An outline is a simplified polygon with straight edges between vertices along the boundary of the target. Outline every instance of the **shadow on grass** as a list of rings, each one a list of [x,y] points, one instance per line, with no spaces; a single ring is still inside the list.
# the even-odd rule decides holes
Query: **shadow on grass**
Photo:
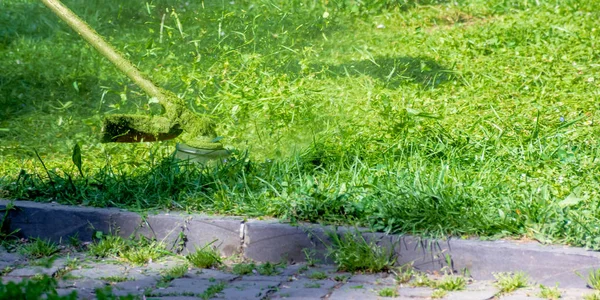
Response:
[[[438,5],[451,2],[447,0],[372,0],[368,1],[354,0],[335,0],[330,2],[330,5],[336,8],[340,11],[348,14],[363,15],[367,15],[377,13],[381,13],[387,11],[391,11],[395,9],[398,9],[402,11],[406,11],[422,6],[427,6]]]
[[[448,68],[441,65],[432,59],[424,57],[416,57],[400,56],[398,57],[376,57],[372,59],[344,63],[336,65],[314,65],[313,68],[326,70],[327,75],[333,77],[347,77],[370,76],[383,84],[388,88],[395,89],[404,84],[411,83],[416,83],[429,88],[436,88],[440,85],[453,79],[453,72],[452,68]]]
[[[13,77],[0,76],[0,120],[7,122],[9,120],[30,114],[51,114],[68,111],[71,116],[86,118],[98,113],[98,100],[102,97],[100,88],[97,87],[98,79],[91,76],[81,76],[74,78],[70,78],[66,82],[64,77],[56,80],[48,80],[27,72]],[[78,85],[78,90],[75,90],[73,84],[76,81]],[[2,68],[2,63],[0,63],[0,68]],[[112,99],[117,96],[111,96]]]
[[[69,30],[66,25],[39,1],[25,1],[8,0],[0,2],[0,44],[0,49],[10,45],[12,41],[22,38],[33,39],[43,39],[52,37],[56,31]],[[69,1],[66,5],[95,29],[102,33],[109,30],[115,31],[123,27],[128,27],[128,31],[138,29],[139,34],[147,32],[143,25],[147,14],[144,5],[133,5],[126,2],[120,3],[108,4],[98,1],[75,2]]]

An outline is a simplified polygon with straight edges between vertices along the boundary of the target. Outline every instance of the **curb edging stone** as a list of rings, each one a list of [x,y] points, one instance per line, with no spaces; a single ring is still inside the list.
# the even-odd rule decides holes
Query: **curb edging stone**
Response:
[[[95,208],[26,201],[13,201],[15,208],[9,212],[10,230],[19,229],[20,236],[45,238],[56,242],[67,241],[69,237],[75,237],[84,242],[91,242],[95,231],[116,232],[121,236],[142,235],[163,241],[173,249],[182,246],[187,253],[212,242],[225,256],[235,255],[261,262],[265,261],[278,262],[284,259],[290,262],[305,262],[304,248],[314,249],[317,259],[326,260],[327,233],[336,230],[340,234],[354,228],[321,226],[314,224],[304,224],[293,226],[275,221],[247,220],[240,217],[218,217],[196,214],[164,213],[145,216],[115,208]],[[405,235],[391,235],[364,231],[363,236],[369,240],[375,240],[379,246],[394,250],[398,255],[398,264],[412,263],[415,268],[424,271],[438,271],[449,263],[451,268],[457,271],[467,270],[475,280],[494,280],[493,273],[523,271],[536,283],[551,286],[559,282],[562,288],[578,287],[583,289],[587,283],[576,274],[587,275],[591,270],[600,268],[600,253],[579,248],[563,246],[548,246],[533,242],[511,241],[506,240],[490,241],[453,239],[443,240],[431,240]],[[0,209],[5,209],[12,201],[0,200]]]

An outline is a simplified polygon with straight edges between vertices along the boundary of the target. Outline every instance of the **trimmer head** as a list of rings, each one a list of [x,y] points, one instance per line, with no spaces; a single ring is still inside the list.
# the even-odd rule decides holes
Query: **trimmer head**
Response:
[[[184,131],[177,125],[172,126],[170,121],[166,117],[153,116],[131,115],[123,115],[117,114],[115,115],[109,115],[105,117],[103,124],[101,142],[105,143],[112,142],[132,143],[137,142],[148,142],[166,140],[174,139]]]
[[[222,156],[219,154],[225,153],[223,145],[219,143],[214,128],[214,123],[209,118],[198,115],[188,109],[183,101],[171,92],[159,88],[149,79],[144,76],[138,69],[88,25],[58,0],[40,0],[51,10],[120,70],[132,80],[150,96],[156,99],[165,109],[165,113],[160,116],[122,115],[110,115],[105,118],[102,130],[103,134],[101,138],[101,142],[148,142],[172,139],[181,135],[181,141],[187,146],[199,151],[192,153],[187,149],[180,150],[188,154],[211,156]],[[206,154],[203,150],[207,150]]]

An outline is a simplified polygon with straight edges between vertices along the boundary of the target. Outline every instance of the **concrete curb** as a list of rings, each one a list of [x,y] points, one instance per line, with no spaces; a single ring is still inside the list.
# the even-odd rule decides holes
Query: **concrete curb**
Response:
[[[25,237],[39,237],[59,241],[67,241],[69,237],[76,237],[82,241],[91,241],[95,231],[116,232],[121,236],[142,235],[164,241],[173,249],[181,248],[185,253],[212,241],[224,255],[236,254],[252,260],[277,262],[283,259],[293,262],[305,261],[305,255],[302,250],[306,248],[314,249],[318,258],[325,259],[326,245],[329,241],[326,233],[335,230],[342,233],[353,228],[334,228],[312,224],[293,226],[274,221],[246,220],[236,217],[216,217],[196,214],[192,215],[178,213],[150,215],[143,218],[139,214],[112,208],[91,208],[25,201],[15,201],[15,209],[9,212],[10,229],[19,229],[19,234]],[[429,240],[416,237],[363,232],[365,238],[376,241],[379,246],[394,250],[399,256],[399,264],[412,263],[418,269],[426,271],[438,271],[449,263],[453,269],[458,271],[467,270],[475,280],[493,280],[493,273],[522,271],[527,273],[532,281],[551,286],[559,282],[562,288],[585,287],[585,280],[579,277],[576,272],[586,276],[592,270],[600,267],[600,253],[579,248],[560,246],[545,246],[535,242],[462,240],[458,239],[442,240]],[[10,201],[0,200],[0,209],[4,209]]]

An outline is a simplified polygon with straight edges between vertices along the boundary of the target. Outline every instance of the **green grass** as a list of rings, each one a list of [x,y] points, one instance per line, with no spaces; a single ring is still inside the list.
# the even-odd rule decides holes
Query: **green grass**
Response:
[[[248,275],[253,273],[256,269],[256,265],[253,263],[237,263],[232,266],[232,273],[238,275]]]
[[[540,285],[540,291],[538,295],[541,298],[553,300],[557,300],[562,297],[561,296],[561,292],[558,288],[558,284],[554,287],[547,287],[543,285]]]
[[[328,277],[328,275],[324,272],[319,271],[315,271],[313,272],[307,276],[310,279],[316,280],[320,280],[327,279]]]
[[[384,288],[378,291],[378,295],[382,297],[397,297],[398,295],[398,293],[396,289],[394,288]]]
[[[24,244],[19,248],[19,252],[25,256],[31,259],[40,259],[39,263],[43,265],[47,265],[52,263],[51,256],[56,253],[60,250],[57,244],[53,243],[52,241],[46,240],[39,238],[34,238],[28,243]]]
[[[200,268],[211,268],[216,267],[222,264],[222,260],[219,251],[209,243],[203,247],[198,249],[198,247],[195,252],[186,255],[186,259],[194,266]]]
[[[126,240],[121,237],[117,235],[102,235],[96,241],[88,246],[88,254],[99,258],[103,258],[111,256],[117,256],[123,251],[127,248],[127,244]]]
[[[110,284],[124,282],[133,280],[135,279],[123,276],[110,276],[108,277],[101,277],[98,279],[112,283]]]
[[[588,287],[589,287],[596,290],[600,290],[600,269],[594,269],[589,272],[587,279],[587,283]]]
[[[445,277],[440,280],[440,281],[436,283],[436,288],[439,289],[446,291],[458,291],[463,290],[466,288],[467,282],[465,278],[460,276],[445,276]]]
[[[415,287],[430,287],[435,288],[436,286],[436,282],[430,279],[426,274],[420,273],[413,276],[414,280],[410,282],[410,286]]]
[[[188,271],[189,266],[186,262],[185,264],[178,265],[168,269],[163,272],[162,276],[162,280],[165,281],[171,281],[175,279],[183,277]]]
[[[595,292],[591,294],[584,295],[584,300],[600,300],[600,292]]]
[[[198,295],[199,298],[204,299],[210,299],[220,292],[225,289],[226,285],[225,283],[217,283],[219,284],[212,285],[207,288],[202,294]]]
[[[283,262],[276,264],[270,262],[266,262],[256,266],[256,269],[259,275],[270,276],[276,275],[280,273],[280,268],[285,267],[285,262]]]
[[[441,289],[437,289],[435,290],[434,290],[431,296],[432,299],[439,299],[445,297],[448,293],[448,291]]]
[[[497,287],[500,289],[500,293],[509,293],[514,291],[517,289],[525,287],[528,285],[528,277],[525,273],[521,272],[517,272],[513,274],[507,273],[503,273],[495,274],[496,282]]]
[[[233,274],[240,275],[259,274],[257,275],[271,276],[276,275],[280,273],[279,269],[285,266],[284,262],[276,264],[270,262],[266,262],[261,264],[257,264],[253,262],[240,262],[242,263],[237,263],[232,266],[231,271]]]
[[[0,162],[0,197],[99,206],[125,207],[136,210],[168,209],[341,224],[362,224],[381,231],[437,235],[524,236],[538,240],[600,249],[598,193],[598,86],[600,79],[597,44],[600,3],[594,0],[545,0],[371,1],[359,7],[354,0],[262,0],[177,2],[162,0],[144,4],[64,1],[156,81],[182,97],[194,111],[211,114],[225,143],[239,149],[223,166],[194,168],[170,159],[175,141],[146,144],[98,144],[102,117],[115,113],[153,113],[145,96],[36,0],[7,0],[0,2]],[[73,147],[81,145],[82,174],[71,161]]]
[[[386,249],[386,247],[381,247],[376,239],[368,240],[357,230],[355,231],[348,231],[344,233],[329,232],[327,233],[330,239],[330,243],[327,247],[327,256],[331,258],[336,265],[339,271],[343,271],[354,272],[358,271],[367,272],[379,272],[391,270],[395,264],[397,256],[392,249],[396,248]]]
[[[58,285],[56,279],[45,275],[40,274],[39,278],[31,277],[33,278],[24,278],[20,283],[10,282],[4,283],[0,281],[0,299],[56,299],[71,300],[78,299],[76,290],[67,295],[59,296],[56,290]]]
[[[128,239],[125,239],[117,235],[103,234],[97,231],[96,236],[99,238],[93,243],[88,246],[88,254],[97,258],[112,257],[118,258],[133,264],[136,265],[143,265],[156,260],[171,253],[166,249],[163,243],[140,236],[139,238],[132,237]]]
[[[395,279],[397,283],[402,284],[407,283],[416,275],[418,275],[414,268],[412,264],[406,264],[392,269],[391,272],[395,275]]]
[[[321,283],[317,282],[311,282],[309,283],[305,283],[304,286],[306,288],[319,288],[321,287]]]

